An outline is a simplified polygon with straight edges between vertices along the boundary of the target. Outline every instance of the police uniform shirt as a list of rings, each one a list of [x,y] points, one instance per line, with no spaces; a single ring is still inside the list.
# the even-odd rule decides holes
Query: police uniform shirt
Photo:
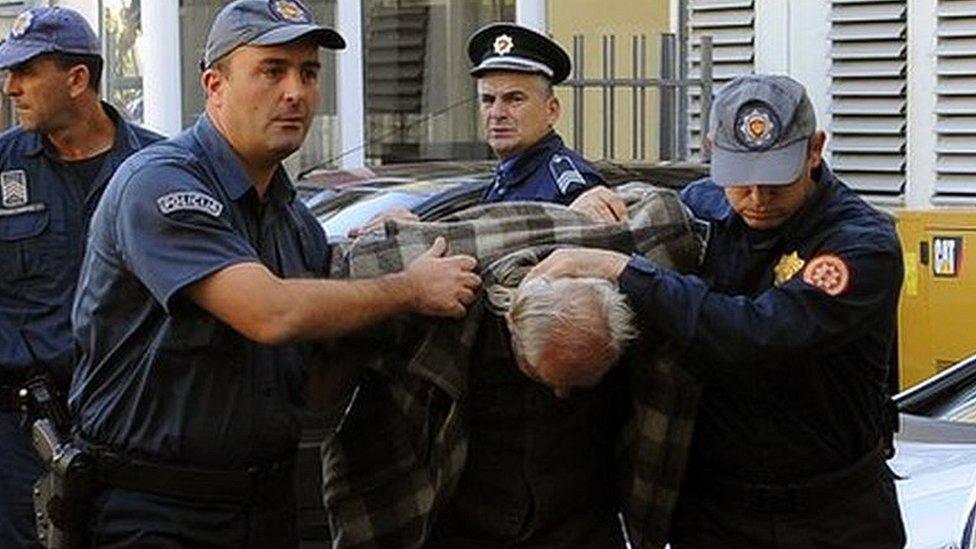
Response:
[[[558,134],[551,132],[532,147],[514,158],[502,163],[492,183],[484,194],[484,202],[539,201],[553,202],[568,205],[584,191],[593,186],[605,183],[603,178],[595,168],[579,154],[565,146]]]
[[[83,441],[134,457],[158,461],[218,468],[238,468],[281,460],[295,451],[300,432],[298,413],[304,369],[313,351],[313,344],[260,345],[244,337],[182,296],[181,290],[215,272],[241,262],[261,262],[279,277],[321,277],[327,272],[327,244],[321,227],[300,201],[280,165],[263,200],[258,197],[238,157],[205,115],[194,126],[174,138],[130,158],[112,179],[92,221],[91,241],[82,269],[80,287],[73,312],[75,334],[83,355],[72,382],[69,401]]]
[[[710,223],[710,235],[701,277],[677,275],[635,257],[621,276],[621,288],[630,296],[650,329],[677,339],[688,351],[691,363],[703,366],[704,391],[693,438],[690,473],[750,482],[785,483],[849,466],[875,448],[881,440],[882,405],[903,267],[900,248],[891,220],[867,204],[823,167],[814,194],[782,229],[764,233],[749,229],[729,205],[721,188],[708,180],[686,187],[682,197],[697,217]]]
[[[40,134],[15,127],[0,135],[0,286],[0,381],[21,382],[31,367],[47,367],[67,386],[75,359],[70,322],[70,310],[87,236],[89,221],[107,181],[124,159],[134,152],[162,138],[155,133],[128,123],[107,103],[103,107],[115,126],[114,144],[101,159],[101,164],[89,180],[77,181],[68,175],[67,166],[47,139]]]

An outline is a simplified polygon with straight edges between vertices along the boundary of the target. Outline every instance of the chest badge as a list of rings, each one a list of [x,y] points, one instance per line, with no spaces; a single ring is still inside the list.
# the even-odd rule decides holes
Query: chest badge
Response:
[[[27,176],[25,170],[14,170],[8,171],[0,172],[0,195],[2,195],[2,206],[5,208],[18,208],[27,205],[29,200],[28,193]]]
[[[784,254],[779,261],[774,267],[774,285],[779,288],[790,280],[804,268],[806,262],[797,255],[799,254],[795,251],[790,254]]]

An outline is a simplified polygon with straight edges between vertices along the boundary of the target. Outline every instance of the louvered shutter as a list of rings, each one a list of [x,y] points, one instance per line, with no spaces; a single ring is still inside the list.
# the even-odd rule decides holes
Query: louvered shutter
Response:
[[[964,195],[976,196],[976,0],[940,0],[938,4],[936,113],[937,117],[937,159],[935,193],[939,195]]]
[[[828,147],[831,166],[843,180],[862,192],[891,195],[903,193],[906,168],[906,131],[907,7],[905,1],[853,0],[832,0],[830,15],[830,95],[831,99]]]
[[[701,36],[713,36],[713,91],[735,76],[754,72],[755,18],[755,0],[689,0],[687,4],[688,72],[689,78],[699,78],[701,74]],[[700,88],[693,86],[688,90],[689,100],[689,148],[692,157],[699,157],[701,138],[701,99]]]

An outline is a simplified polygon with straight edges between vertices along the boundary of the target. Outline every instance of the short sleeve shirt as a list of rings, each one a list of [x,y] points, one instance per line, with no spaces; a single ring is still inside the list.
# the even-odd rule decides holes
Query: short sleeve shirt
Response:
[[[126,162],[113,177],[93,218],[90,245],[84,260],[73,315],[76,338],[83,354],[73,379],[69,400],[83,441],[134,457],[156,461],[224,468],[244,467],[279,460],[295,450],[300,432],[298,417],[306,365],[313,352],[313,344],[262,345],[249,340],[184,298],[180,290],[216,272],[238,263],[259,262],[281,278],[311,278],[327,273],[327,243],[320,225],[297,198],[284,169],[277,169],[265,198],[259,199],[236,154],[205,115],[193,127]]]
[[[23,381],[30,369],[43,368],[53,373],[57,380],[67,385],[76,359],[71,332],[70,311],[91,217],[106,185],[113,172],[132,153],[160,139],[160,135],[126,122],[109,104],[102,107],[115,125],[115,137],[112,147],[98,158],[98,165],[83,179],[72,177],[68,167],[48,140],[41,134],[15,127],[0,135],[0,382],[15,384]]]

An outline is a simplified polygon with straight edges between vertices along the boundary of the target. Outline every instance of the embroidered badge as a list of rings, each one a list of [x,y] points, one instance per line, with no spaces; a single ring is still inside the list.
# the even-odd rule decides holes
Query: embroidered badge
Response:
[[[16,38],[20,38],[26,34],[30,27],[33,19],[33,15],[32,11],[25,11],[18,16],[13,23],[10,32],[10,38],[14,39]]]
[[[549,165],[550,171],[561,193],[565,195],[573,184],[585,185],[585,180],[574,164],[569,156],[558,154],[552,156]]]
[[[803,259],[799,257],[797,252],[795,251],[790,254],[784,254],[779,261],[774,267],[774,286],[780,287],[790,280],[798,273],[802,270],[806,263]]]
[[[803,278],[804,282],[820,289],[831,296],[837,296],[848,288],[850,280],[849,270],[845,262],[835,255],[826,254],[818,256],[810,260],[803,272]]]
[[[181,191],[167,194],[157,198],[156,203],[161,213],[168,214],[178,211],[198,211],[215,217],[219,217],[223,209],[224,205],[212,197],[204,193],[193,191]]]
[[[293,23],[309,23],[311,18],[307,10],[301,4],[294,0],[270,0],[269,5],[272,12],[281,19]]]
[[[503,34],[496,37],[493,46],[493,50],[496,54],[504,56],[511,52],[514,47],[514,41],[508,34]]]
[[[759,150],[769,146],[775,141],[779,131],[779,125],[775,113],[765,105],[753,103],[743,107],[737,117],[736,134],[740,142],[751,150]]]
[[[25,170],[13,170],[0,173],[0,195],[2,195],[2,206],[5,208],[18,208],[26,205],[29,201],[27,176]]]

